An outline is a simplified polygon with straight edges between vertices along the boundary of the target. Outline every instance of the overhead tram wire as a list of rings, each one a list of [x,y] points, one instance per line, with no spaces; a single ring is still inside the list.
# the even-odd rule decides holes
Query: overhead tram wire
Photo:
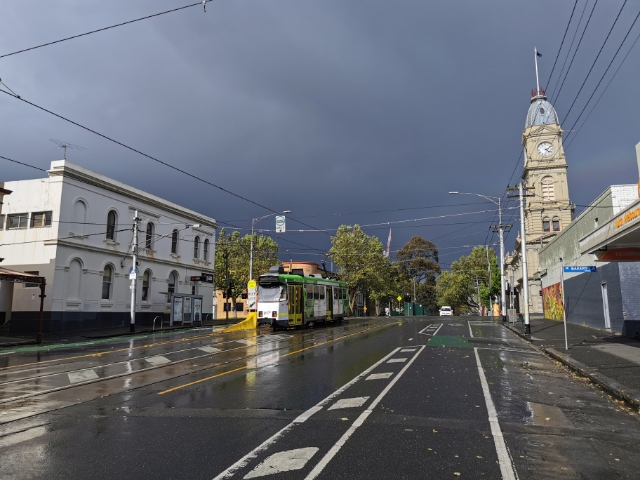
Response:
[[[1,92],[25,103],[81,128],[105,139],[143,156],[163,165],[178,172],[218,189],[235,197],[274,213],[280,213],[280,212],[229,190],[213,183],[200,177],[143,152],[137,149],[127,145],[99,132],[67,118],[54,112],[7,91],[0,89]],[[331,235],[323,230],[314,227],[301,221],[297,220],[293,217],[288,217],[295,221],[316,231]]]
[[[570,130],[566,138],[570,137],[572,129],[575,127],[598,89],[619,53],[640,16],[640,10],[634,20],[616,51],[614,55],[591,94]]]
[[[583,17],[589,2],[589,0],[586,0],[576,27],[576,30],[574,31],[571,43],[567,51],[567,53],[563,61],[562,67],[560,71],[559,75],[552,89],[555,93],[556,88],[561,80],[564,69],[571,53],[573,45],[574,45],[577,34],[579,32]],[[551,80],[550,77],[547,83],[547,87]]]
[[[579,0],[575,0],[573,8],[562,39],[558,52],[554,61],[554,63],[545,88],[545,91],[553,75],[557,61],[559,57],[561,51],[570,25],[577,5]]]
[[[29,51],[60,43],[81,37],[101,32],[118,27],[138,22],[144,20],[175,12],[197,6],[202,6],[212,1],[213,0],[202,0],[198,2],[169,10],[131,20],[117,24],[76,35],[24,49],[19,50],[11,53],[0,55],[0,59]]]
[[[589,16],[581,35],[577,46],[575,50],[571,60],[561,84],[560,88],[555,96],[555,100],[552,101],[552,103],[556,102],[562,90],[564,84],[573,64],[576,55],[580,47],[582,41],[587,30],[594,11],[596,6],[597,6],[598,0],[595,0]]]
[[[606,44],[614,28],[617,23],[622,12],[628,0],[624,0],[623,4],[618,13],[604,41],[601,46],[599,51],[590,68],[583,82],[574,98],[574,99],[565,115],[565,119],[569,117],[569,115],[575,104],[587,81]],[[635,24],[635,20],[632,25]],[[625,40],[627,38],[625,35]],[[569,135],[571,132],[569,130]],[[615,54],[614,57],[615,60]]]
[[[597,106],[610,85],[616,76],[622,66],[631,52],[640,38],[640,34],[639,33],[631,47],[627,52],[621,63],[618,66],[616,70],[603,90],[595,103],[571,139],[569,143],[565,148],[566,151],[571,145],[575,139],[590,116],[593,111]]]
[[[3,159],[7,161],[22,165],[31,168],[45,172],[47,172],[47,170],[42,168],[31,165],[15,160],[0,155],[0,159]]]

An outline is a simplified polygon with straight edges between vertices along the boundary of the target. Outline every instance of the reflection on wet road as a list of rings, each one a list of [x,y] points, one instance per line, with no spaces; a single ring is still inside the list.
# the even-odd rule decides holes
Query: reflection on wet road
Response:
[[[353,319],[342,325],[303,331],[225,334],[212,330],[49,351],[0,356],[0,477],[5,478],[248,478],[445,478],[449,477],[524,478],[633,478],[640,432],[637,415],[565,371],[499,324],[478,317],[428,318]]]

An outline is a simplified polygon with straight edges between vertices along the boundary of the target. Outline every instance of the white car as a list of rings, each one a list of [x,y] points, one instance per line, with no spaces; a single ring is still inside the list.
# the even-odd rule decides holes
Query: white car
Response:
[[[439,316],[453,316],[453,311],[451,307],[449,306],[442,306],[439,311]]]

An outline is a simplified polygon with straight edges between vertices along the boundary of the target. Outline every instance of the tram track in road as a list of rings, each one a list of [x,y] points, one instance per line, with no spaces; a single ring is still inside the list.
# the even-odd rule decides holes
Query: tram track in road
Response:
[[[398,325],[398,322],[371,325],[367,322],[363,322],[350,334],[343,329],[338,336],[335,331],[316,332],[306,332],[300,337],[291,334],[290,338],[302,340],[279,345],[283,338],[260,342],[256,339],[265,335],[233,340],[224,343],[249,341],[253,343],[244,346],[168,362],[139,369],[96,378],[90,378],[73,383],[70,382],[44,390],[28,392],[0,400],[0,424],[91,400],[101,396],[114,394],[152,384],[170,380],[187,375],[197,374],[207,370],[229,367],[240,362],[246,363],[238,368],[232,368],[208,377],[173,387],[160,393],[166,393],[241,370],[252,370],[271,364],[282,358],[297,354],[310,349],[389,326]],[[221,362],[196,365],[190,368],[187,362],[194,362],[217,355],[246,349],[256,349],[250,354],[233,357]],[[81,394],[72,394],[73,399],[49,401],[47,399],[58,397],[65,391],[76,388],[75,393],[84,388]],[[39,407],[27,408],[25,412],[11,412],[13,406],[20,410],[25,402],[42,403]],[[115,386],[110,392],[106,387],[97,387],[88,391],[85,389],[96,383]],[[151,378],[139,374],[157,370],[158,374]],[[123,377],[130,377],[124,382],[116,385],[110,382]],[[31,378],[32,383],[42,382],[42,377]],[[266,355],[271,357],[266,361],[260,364],[260,358]],[[277,348],[259,349],[275,343]],[[84,397],[83,401],[74,399],[76,396]],[[178,371],[170,369],[166,367],[177,367]],[[118,364],[125,364],[130,362],[114,362]],[[65,372],[58,375],[65,375],[70,372]],[[283,355],[276,353],[286,351]],[[144,358],[153,358],[159,355]]]

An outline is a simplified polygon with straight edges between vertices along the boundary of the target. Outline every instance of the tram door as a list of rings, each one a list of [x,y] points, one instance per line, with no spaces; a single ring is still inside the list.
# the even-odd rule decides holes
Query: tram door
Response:
[[[329,287],[326,287],[326,304],[327,320],[333,320],[333,289],[331,286],[327,286]]]
[[[289,285],[289,300],[288,309],[289,325],[302,325],[302,304],[303,298],[301,285]]]

